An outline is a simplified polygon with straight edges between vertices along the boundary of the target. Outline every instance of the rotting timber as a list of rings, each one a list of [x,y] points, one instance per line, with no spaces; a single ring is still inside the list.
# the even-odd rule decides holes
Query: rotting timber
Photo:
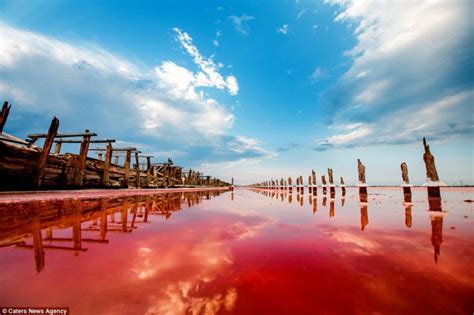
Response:
[[[0,114],[0,190],[6,191],[19,190],[75,189],[88,188],[160,188],[183,187],[230,187],[229,183],[220,180],[191,169],[184,171],[182,167],[176,166],[171,159],[161,163],[152,163],[152,155],[144,155],[137,147],[113,147],[114,139],[96,140],[96,134],[87,130],[81,133],[59,133],[59,119],[54,117],[47,133],[41,134],[28,134],[26,141],[3,132],[11,107],[6,101]],[[61,152],[62,144],[78,144],[80,148],[78,154]],[[105,148],[90,148],[90,144],[105,145]],[[97,159],[87,156],[93,152],[97,152]],[[37,145],[38,139],[44,139],[42,146]],[[51,155],[53,144],[55,145]]]

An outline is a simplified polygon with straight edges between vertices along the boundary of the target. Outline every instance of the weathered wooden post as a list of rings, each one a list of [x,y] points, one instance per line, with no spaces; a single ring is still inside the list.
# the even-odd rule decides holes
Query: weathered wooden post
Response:
[[[293,191],[292,181],[292,178],[290,177],[288,177],[288,181],[287,179],[289,192],[291,195]]]
[[[151,156],[146,156],[146,186],[149,187],[151,182]]]
[[[77,162],[75,175],[74,178],[74,182],[73,182],[75,186],[82,187],[85,173],[85,170],[87,157],[91,135],[87,135],[89,134],[89,130],[86,130],[81,143],[80,151]]]
[[[333,170],[330,168],[328,168],[328,175],[330,190],[330,196],[331,198],[335,198],[335,187],[333,175]]]
[[[114,158],[114,164],[117,165],[119,164],[119,160],[120,156],[119,155],[115,155]]]
[[[304,176],[300,175],[300,187],[301,185],[300,190],[301,194],[304,194],[304,186],[303,177]]]
[[[412,186],[409,181],[409,179],[407,165],[404,161],[402,164],[401,162],[402,181],[403,181],[401,187],[402,185],[404,197],[404,202],[407,203],[411,203],[412,201],[412,197],[411,186]]]
[[[423,159],[425,164],[427,181],[423,186],[427,186],[428,192],[428,198],[430,211],[442,211],[441,202],[440,186],[446,186],[446,184],[440,181],[438,175],[436,168],[434,156],[431,154],[429,144],[428,146],[426,140],[427,139],[423,138],[424,152]]]
[[[34,179],[34,184],[35,182],[36,187],[40,187],[42,183],[42,179],[48,156],[59,127],[59,122],[58,118],[54,117],[52,121],[44,142],[42,150],[38,160],[36,172]]]
[[[367,196],[368,196],[366,180],[365,173],[365,166],[361,163],[360,159],[357,160],[358,164],[358,176],[359,182],[358,180],[359,192],[359,196],[360,202],[367,202]]]
[[[232,176],[231,180],[231,184],[230,189],[232,192],[234,189],[234,179]],[[232,195],[233,197],[233,192]],[[233,198],[232,199],[233,201]]]
[[[308,177],[308,191],[310,195],[312,192],[312,177],[310,174]]]
[[[322,183],[323,193],[324,197],[327,193],[327,184],[325,175],[322,175],[321,177]]]
[[[340,185],[342,193],[342,197],[345,197],[346,193],[346,190],[344,181],[343,177],[340,177]]]
[[[106,187],[110,186],[110,170],[111,160],[113,152],[112,145],[110,141],[108,144],[107,142],[105,157],[104,165],[104,169],[102,179],[102,185],[106,186]]]
[[[123,186],[127,188],[128,188],[129,182],[130,169],[131,157],[131,150],[126,150],[126,154],[124,164],[124,171]]]
[[[4,132],[3,131],[5,125],[10,111],[11,105],[6,101],[5,101],[2,107],[2,111],[0,113],[0,134]]]
[[[135,154],[135,169],[136,177],[135,184],[136,188],[140,188],[141,187],[140,176],[140,168],[139,155],[139,151],[136,151]]]
[[[317,197],[317,188],[316,177],[316,173],[314,169],[312,171],[312,180],[313,192],[313,196]]]
[[[54,155],[56,155],[56,156],[60,154],[61,149],[62,145],[62,140],[61,138],[59,139],[58,140],[55,145]]]

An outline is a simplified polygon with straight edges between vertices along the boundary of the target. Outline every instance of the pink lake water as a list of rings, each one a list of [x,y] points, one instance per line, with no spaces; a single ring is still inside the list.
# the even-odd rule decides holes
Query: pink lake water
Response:
[[[320,189],[316,199],[306,191],[302,194],[283,192],[241,189],[230,192],[215,191],[117,196],[80,195],[80,199],[25,198],[0,200],[0,306],[46,306],[69,307],[71,314],[472,314],[474,310],[474,205],[463,200],[474,199],[474,189],[442,188],[442,211],[430,211],[425,188],[413,188],[413,204],[404,204],[401,188],[369,188],[368,203],[359,203],[358,190],[348,187],[346,197],[342,198],[338,187],[334,199],[323,197]]]

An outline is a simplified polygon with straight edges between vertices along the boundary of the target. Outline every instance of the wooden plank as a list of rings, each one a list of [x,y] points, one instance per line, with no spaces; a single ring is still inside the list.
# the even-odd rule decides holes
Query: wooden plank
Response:
[[[52,121],[45,140],[44,143],[43,148],[39,157],[34,182],[37,187],[40,187],[44,170],[53,142],[54,138],[57,134],[59,126],[59,118],[54,117]]]
[[[108,143],[106,148],[107,148],[106,154],[105,155],[104,170],[102,179],[102,183],[104,186],[108,186],[110,185],[110,181],[109,177],[110,177],[109,173],[110,171],[110,167],[112,155],[113,152],[111,143]]]
[[[89,143],[91,136],[86,135],[88,136],[84,136],[82,141],[79,155],[76,167],[74,179],[74,185],[77,186],[82,187],[83,185],[84,178],[84,174],[89,146]],[[88,133],[88,131],[85,132]]]
[[[8,117],[11,106],[8,102],[5,101],[2,107],[2,110],[0,114],[0,133],[2,133]]]

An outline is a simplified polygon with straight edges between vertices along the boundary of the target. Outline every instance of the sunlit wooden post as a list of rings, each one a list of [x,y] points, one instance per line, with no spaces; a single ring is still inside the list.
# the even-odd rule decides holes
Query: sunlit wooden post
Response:
[[[360,159],[357,160],[358,164],[358,176],[359,182],[358,180],[359,192],[359,196],[360,202],[367,202],[367,196],[368,196],[366,180],[365,173],[365,166],[361,163]]]
[[[342,197],[345,197],[346,193],[346,190],[344,181],[343,177],[340,177],[340,185],[342,193]]]
[[[47,161],[53,142],[58,130],[59,126],[59,121],[55,116],[52,121],[44,142],[43,148],[39,156],[36,172],[35,176],[34,181],[37,187],[40,187],[42,183],[42,179],[44,171]]]
[[[412,201],[412,197],[411,186],[412,186],[409,181],[408,170],[407,165],[404,161],[402,164],[401,162],[402,180],[402,185],[404,197],[404,202],[407,203],[411,203]]]
[[[312,171],[312,180],[313,192],[313,196],[317,196],[317,188],[316,177],[316,173],[314,169]]]
[[[323,195],[325,196],[327,193],[327,184],[325,175],[322,175],[321,178],[322,183]]]
[[[44,269],[45,263],[45,256],[41,231],[40,219],[39,219],[38,215],[34,215],[31,221],[31,228],[33,239],[33,245],[36,271],[39,273],[40,272]]]
[[[140,168],[139,155],[139,151],[136,151],[135,154],[135,169],[136,177],[135,184],[136,188],[140,188],[141,187],[140,174],[141,173]]]
[[[293,191],[292,192],[293,188],[292,183],[292,178],[290,177],[288,177],[288,181],[287,179],[289,192],[291,195]]]
[[[87,135],[89,132],[89,130],[86,130],[81,143],[80,151],[77,162],[75,175],[74,178],[74,185],[80,187],[82,187],[84,179],[85,173],[86,163],[91,135]]]
[[[54,155],[56,155],[56,156],[60,154],[61,149],[62,145],[62,139],[58,139],[58,140],[55,144]]]
[[[423,138],[424,152],[423,159],[425,164],[427,181],[423,186],[427,186],[428,194],[429,207],[430,211],[442,211],[441,201],[440,186],[446,186],[446,184],[440,181],[438,175],[435,163],[435,157],[431,154],[429,145],[427,143],[425,138]]]
[[[333,175],[333,170],[330,168],[328,168],[328,176],[330,191],[330,196],[331,198],[335,198],[335,187]]]
[[[151,178],[151,156],[146,156],[146,186],[148,187],[150,186]]]
[[[111,160],[113,152],[112,145],[110,141],[106,146],[105,160],[104,163],[104,169],[102,177],[102,185],[107,186],[105,187],[110,186],[110,170]]]
[[[128,189],[129,181],[130,166],[131,160],[131,150],[126,150],[126,154],[124,164],[124,171],[123,186]]]

